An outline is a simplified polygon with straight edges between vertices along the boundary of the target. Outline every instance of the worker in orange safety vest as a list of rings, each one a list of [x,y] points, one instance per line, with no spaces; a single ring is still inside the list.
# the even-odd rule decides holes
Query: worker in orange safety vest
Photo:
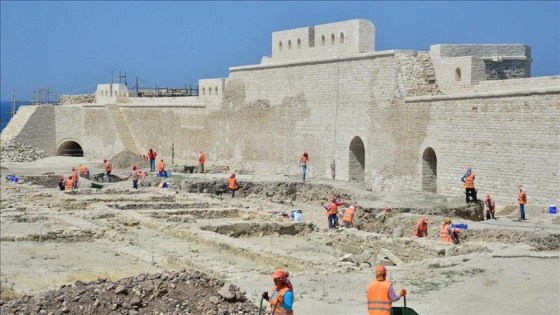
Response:
[[[386,281],[386,276],[387,272],[385,267],[382,265],[378,265],[375,270],[376,274],[375,275],[376,279],[369,284],[367,294],[368,315],[391,315],[391,310],[392,302],[398,301],[402,296],[406,296],[407,292],[405,289],[401,289],[398,296],[394,291],[393,286],[391,282]]]
[[[477,194],[474,183],[475,178],[475,174],[470,167],[468,167],[466,172],[461,179],[464,183],[466,198],[466,203],[476,203],[478,202],[477,198]]]
[[[293,302],[294,298],[293,287],[291,283],[288,279],[289,273],[283,270],[277,269],[271,276],[274,282],[274,287],[271,289],[270,294],[266,291],[262,293],[262,298],[270,302],[270,313],[276,315],[293,315]]]
[[[206,157],[203,151],[199,151],[198,160],[198,172],[203,174],[205,173],[204,166],[206,158]]]
[[[440,241],[449,243],[453,242],[454,244],[458,244],[460,243],[459,238],[460,230],[457,228],[452,228],[451,222],[452,222],[450,218],[446,217],[440,228]]]
[[[524,208],[527,203],[527,196],[525,191],[523,187],[524,186],[520,184],[519,186],[518,184],[519,193],[518,197],[518,201],[520,213],[520,219],[518,220],[526,220]]]
[[[69,175],[67,180],[64,183],[65,187],[65,191],[68,191],[73,190],[74,186],[74,182],[73,177],[72,175]]]
[[[228,180],[228,187],[229,189],[232,193],[232,198],[234,198],[235,193],[239,188],[239,186],[236,179],[236,174],[235,172],[231,174]]]
[[[328,223],[329,229],[335,229],[338,225],[338,206],[345,205],[348,203],[339,201],[334,195],[332,195],[330,200],[326,207],[328,208],[327,215],[328,213]]]
[[[357,209],[358,205],[357,206],[357,202],[353,202],[351,206],[346,209],[343,215],[342,222],[343,220],[343,227],[346,228],[352,228],[353,226],[353,218]]]
[[[412,235],[415,237],[428,237],[428,219],[429,218],[425,217],[423,219],[417,222],[412,232]]]

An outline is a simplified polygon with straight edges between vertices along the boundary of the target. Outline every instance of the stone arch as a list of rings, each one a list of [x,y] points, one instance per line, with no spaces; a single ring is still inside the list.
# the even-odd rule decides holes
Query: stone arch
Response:
[[[333,32],[331,35],[331,44],[333,44],[334,46],[335,42],[335,36]]]
[[[342,31],[340,34],[340,42],[341,44],[344,43],[344,34]]]
[[[291,50],[291,40],[288,40],[288,50]]]
[[[325,36],[323,35],[322,34],[321,41],[322,46],[326,45],[325,44]]]
[[[455,71],[455,81],[461,81],[461,70],[458,66]]]
[[[282,41],[280,41],[279,44],[279,51],[282,51]]]
[[[215,87],[215,94],[218,95],[218,87]]]
[[[350,143],[349,148],[349,162],[348,166],[349,174],[349,180],[355,180],[363,182],[365,177],[365,149],[364,144],[362,140],[359,136],[355,136]]]
[[[83,157],[84,155],[82,147],[77,141],[71,140],[63,140],[58,146],[57,151],[57,155],[60,156],[68,156]]]
[[[422,190],[430,192],[437,193],[437,157],[435,152],[430,146],[424,150],[422,157]]]
[[[300,49],[301,47],[301,39],[298,38],[297,41],[297,48]]]
[[[202,94],[205,95],[206,94],[205,87],[203,87],[202,90]]]

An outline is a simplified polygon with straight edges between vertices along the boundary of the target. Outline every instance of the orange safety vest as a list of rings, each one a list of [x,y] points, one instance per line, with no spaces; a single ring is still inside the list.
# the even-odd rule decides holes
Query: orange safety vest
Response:
[[[294,314],[293,309],[289,311],[283,309],[281,304],[278,300],[278,297],[281,296],[283,297],[288,290],[289,292],[289,288],[285,286],[286,287],[284,287],[278,291],[274,297],[270,299],[271,314],[273,313],[276,315],[292,315]],[[276,290],[276,286],[274,286],[271,291],[270,296],[272,296]],[[276,304],[276,309],[275,307]]]
[[[236,189],[238,188],[236,180],[236,178],[229,178],[228,181],[228,188],[231,189]]]
[[[338,208],[337,204],[331,201],[328,204],[329,209],[328,214],[336,214],[338,213],[338,209],[336,208]]]
[[[301,159],[301,163],[302,165],[306,165],[308,161],[308,159],[304,156],[302,156]]]
[[[353,217],[355,213],[355,209],[354,206],[351,206],[345,210],[342,220],[346,222],[348,222],[352,223],[353,221]]]
[[[527,204],[527,197],[525,191],[520,191],[518,199],[519,204],[523,204],[523,205]]]
[[[106,164],[106,168],[105,166],[107,172],[111,172],[112,170],[112,166],[111,162],[107,162]]]
[[[474,184],[475,174],[476,173],[471,173],[470,175],[465,178],[464,187],[467,188],[475,188]]]
[[[449,225],[444,225],[440,230],[440,241],[445,242],[452,242],[452,238],[449,232]]]
[[[425,225],[423,220],[420,220],[415,226],[412,232],[412,235],[415,236],[419,237],[423,237],[426,235],[427,229],[427,225],[426,223]]]
[[[67,181],[66,179],[65,190],[65,191],[72,190],[73,188],[74,180],[72,179],[68,179]]]
[[[202,164],[205,163],[205,155],[203,154],[199,156],[198,162]]]
[[[158,168],[158,172],[160,172],[160,173],[164,171],[164,163],[160,161],[159,163],[158,161],[157,168]]]
[[[382,281],[374,280],[369,284],[367,293],[368,305],[368,315],[391,315],[391,307],[392,303],[389,297],[389,291],[391,284],[390,282],[384,280]]]

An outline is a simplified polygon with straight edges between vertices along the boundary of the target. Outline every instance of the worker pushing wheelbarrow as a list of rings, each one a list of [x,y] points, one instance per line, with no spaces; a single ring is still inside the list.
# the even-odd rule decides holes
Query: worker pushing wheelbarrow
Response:
[[[404,288],[400,290],[398,295],[394,292],[393,283],[386,281],[387,269],[382,265],[378,265],[375,270],[375,275],[376,279],[369,283],[367,294],[368,314],[371,315],[385,314],[400,315],[418,315],[415,311],[406,307],[406,296],[407,292]],[[404,299],[404,307],[393,307],[391,303],[398,301],[402,296]]]

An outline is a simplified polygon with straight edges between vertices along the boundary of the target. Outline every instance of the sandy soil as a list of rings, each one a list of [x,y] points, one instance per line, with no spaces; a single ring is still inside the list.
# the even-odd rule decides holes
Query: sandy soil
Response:
[[[136,274],[179,269],[186,266],[195,267],[233,282],[247,292],[248,297],[258,306],[261,293],[273,286],[269,275],[274,268],[283,267],[290,271],[296,297],[295,308],[297,314],[367,314],[366,289],[373,276],[372,267],[343,264],[340,260],[346,253],[352,253],[351,246],[338,246],[331,241],[362,242],[362,248],[376,248],[376,242],[396,245],[388,248],[398,254],[406,255],[420,248],[432,255],[420,260],[409,258],[407,263],[388,267],[388,279],[394,282],[397,290],[403,287],[408,290],[407,306],[422,314],[560,314],[560,270],[559,251],[537,251],[533,243],[525,240],[527,235],[551,235],[559,242],[560,228],[558,219],[536,208],[532,209],[527,222],[515,222],[515,213],[501,215],[497,221],[474,222],[454,217],[454,222],[469,223],[468,238],[459,246],[438,243],[433,232],[428,239],[411,239],[407,230],[402,238],[355,230],[326,231],[326,217],[317,200],[282,204],[263,198],[251,196],[232,199],[225,195],[188,193],[178,188],[178,181],[168,189],[145,187],[132,192],[130,181],[112,183],[100,190],[82,188],[72,194],[59,192],[54,188],[23,183],[13,184],[2,180],[2,191],[0,267],[2,287],[21,293],[30,293],[50,289],[79,280],[85,281],[100,278],[116,279]],[[328,185],[354,193],[360,205],[383,209],[388,202],[394,207],[454,207],[461,203],[461,197],[451,198],[419,192],[367,192],[357,183],[335,182],[324,180],[313,180],[307,185]],[[68,175],[70,167],[82,163],[96,167],[100,163],[82,158],[55,157],[27,163],[2,163],[2,176],[14,173],[21,176],[49,173]],[[302,208],[304,221],[315,226],[314,230],[295,235],[275,232],[269,224],[283,225],[287,222],[272,212]],[[255,224],[249,228],[250,235],[234,237],[205,230],[206,225],[240,228],[247,223]],[[284,176],[262,176],[258,175],[239,175],[239,180],[261,183],[279,181],[294,182],[299,178]],[[207,180],[224,179],[228,174],[192,174],[177,178]],[[413,221],[422,215],[396,213],[394,219]],[[430,231],[435,231],[441,222],[441,216],[430,216]],[[500,233],[521,233],[518,242],[501,237]],[[38,236],[50,233],[60,238],[38,240]],[[124,177],[129,170],[118,169],[113,173]],[[89,187],[87,180],[82,180],[82,187]],[[393,306],[403,306],[403,299]]]

